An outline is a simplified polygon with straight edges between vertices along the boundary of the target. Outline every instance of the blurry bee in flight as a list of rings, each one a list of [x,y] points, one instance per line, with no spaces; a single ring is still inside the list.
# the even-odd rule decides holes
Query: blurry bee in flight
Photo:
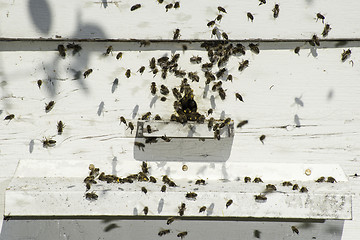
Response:
[[[143,73],[145,69],[145,66],[141,66],[138,71],[139,72],[141,73],[139,74],[143,74]]]
[[[44,148],[53,147],[55,146],[56,142],[57,141],[50,139],[52,138],[44,138],[44,140],[42,140],[43,146]]]
[[[341,57],[342,62],[344,62],[349,58],[351,54],[351,50],[349,49],[347,50],[343,50],[343,54],[342,52]]]
[[[57,46],[59,47],[57,48],[59,53],[61,57],[65,58],[66,54],[66,50],[64,46],[64,45],[61,44]]]
[[[152,43],[148,40],[141,40],[140,43],[140,47],[144,46],[145,47],[150,45]]]
[[[279,4],[275,4],[275,5],[272,11],[273,11],[273,17],[276,18],[278,17],[279,13]]]
[[[120,118],[120,125],[121,123],[121,122],[125,124],[127,127],[127,124],[125,119],[122,115]]]
[[[9,114],[11,115],[7,115],[4,119],[5,120],[9,120],[10,121],[16,116],[13,114]]]
[[[247,12],[247,16],[248,20],[250,19],[253,23],[254,17],[250,12],[249,12]]]
[[[233,202],[233,200],[231,199],[229,200],[228,200],[226,204],[226,208],[228,208]]]
[[[259,6],[263,4],[266,4],[266,0],[259,0]]]
[[[222,37],[227,40],[228,40],[228,35],[224,32],[222,32]]]
[[[299,54],[300,48],[299,46],[295,48],[294,51],[295,54]]]
[[[242,96],[238,93],[235,94],[236,98],[237,99],[238,99],[243,102],[244,102]]]
[[[180,29],[175,29],[174,33],[173,40],[178,40],[180,36]]]
[[[219,6],[218,7],[218,11],[220,12],[227,13],[227,12],[223,7]]]
[[[266,137],[265,135],[261,135],[259,138],[259,139],[262,143],[263,144],[265,143],[263,142]]]
[[[55,102],[54,101],[50,101],[47,105],[46,103],[45,110],[46,114],[47,113],[53,109]]]
[[[37,83],[39,90],[42,84],[42,80],[38,80]]]
[[[139,9],[141,6],[141,4],[136,4],[132,6],[130,10],[133,11]]]
[[[125,76],[128,78],[130,78],[131,74],[131,70],[129,69],[127,69],[125,73]]]
[[[153,82],[152,81],[150,89],[152,94],[155,95],[157,90],[156,85],[156,84],[157,83]]]
[[[109,46],[106,50],[107,51],[103,54],[106,55],[110,55],[108,54],[112,53],[113,48],[111,47],[113,46]]]
[[[174,3],[174,8],[176,9],[180,7],[180,2],[178,1]]]
[[[259,54],[260,51],[258,47],[258,44],[256,44],[250,43],[249,46],[251,51],[255,53],[255,54]]]
[[[248,120],[244,120],[240,122],[237,126],[237,128],[240,128],[248,123]]]
[[[183,231],[185,232],[179,232],[181,233],[177,234],[177,237],[180,237],[182,239],[187,235],[187,231]]]
[[[145,206],[143,210],[144,214],[147,215],[148,214],[148,210],[149,210],[147,206]]]
[[[131,131],[131,135],[133,130],[134,130],[134,126],[131,121],[130,123],[129,121],[128,125],[128,129],[129,127]]]
[[[179,208],[179,211],[178,212],[180,216],[183,216],[184,214],[184,212],[186,208],[185,202],[184,204],[183,202]]]
[[[170,230],[168,229],[164,230],[162,230],[158,232],[158,236],[162,236],[170,233]]]
[[[330,24],[325,24],[322,34],[323,38],[324,37],[328,36],[328,34],[331,29]]]
[[[299,230],[294,226],[291,226],[291,231],[292,229],[293,233],[299,234]]]
[[[206,211],[206,206],[202,206],[199,210],[199,213]]]
[[[122,52],[119,52],[116,57],[117,60],[121,59],[123,54]]]
[[[168,3],[165,7],[167,13],[169,9],[173,8],[173,4],[171,2],[169,5]]]
[[[85,78],[89,76],[93,71],[92,69],[89,69],[85,71],[83,75],[84,77]]]
[[[57,127],[58,135],[61,135],[63,132],[63,130],[65,126],[65,125],[61,120],[57,123]]]
[[[142,187],[141,190],[143,192],[146,194],[147,194],[147,189],[144,187]]]
[[[317,22],[320,18],[322,21],[323,24],[325,19],[325,18],[321,13],[317,13],[316,16],[316,20]]]
[[[249,177],[245,177],[244,180],[245,183],[251,182],[251,178]]]

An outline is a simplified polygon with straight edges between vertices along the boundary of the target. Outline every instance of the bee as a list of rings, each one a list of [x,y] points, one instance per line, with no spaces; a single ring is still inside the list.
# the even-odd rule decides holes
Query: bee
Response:
[[[117,60],[121,59],[123,54],[122,52],[119,52],[116,57]]]
[[[314,182],[320,183],[323,182],[325,182],[325,177],[323,176],[319,178]]]
[[[167,13],[169,9],[173,8],[173,4],[171,2],[169,5],[168,3],[165,7]]]
[[[158,141],[156,137],[146,137],[148,138],[144,138],[146,139],[145,142],[146,144],[150,143],[149,144],[153,143],[157,143],[157,141]]]
[[[147,132],[150,133],[152,132],[152,130],[150,125],[147,125]]]
[[[218,28],[216,27],[214,28],[213,28],[212,32],[212,36],[216,36],[218,31]]]
[[[139,9],[141,6],[141,4],[136,4],[132,6],[130,10],[133,11]]]
[[[237,128],[240,128],[247,124],[248,124],[248,120],[245,120],[241,121],[239,124],[238,122]]]
[[[90,190],[91,186],[91,184],[90,183],[86,183],[86,191]]]
[[[142,117],[141,120],[149,120],[149,118],[151,114],[151,112],[149,112],[145,113]]]
[[[149,210],[147,206],[145,206],[143,210],[144,214],[147,215],[148,214],[148,210]]]
[[[143,161],[141,166],[143,174],[144,173],[145,174],[149,173],[148,168],[148,166],[146,162],[144,161]]]
[[[196,201],[197,194],[194,192],[190,192],[188,193],[184,196],[188,199],[195,199]]]
[[[182,70],[175,70],[174,72],[176,77],[185,77],[186,76],[186,72]]]
[[[160,116],[158,115],[159,114],[155,115],[154,119],[157,120],[162,120]]]
[[[141,73],[142,75],[145,70],[145,66],[141,66],[138,71],[139,73],[140,71],[140,75]]]
[[[9,114],[11,115],[7,115],[4,119],[5,120],[9,120],[10,122],[13,118],[14,120],[15,115],[13,114]]]
[[[44,148],[53,147],[56,145],[56,141],[51,139],[52,138],[44,138],[44,140],[42,140],[43,146]]]
[[[242,96],[238,93],[235,94],[236,98],[237,99],[238,99],[243,102],[244,102]]]
[[[57,48],[59,53],[61,57],[65,58],[66,54],[66,50],[64,46],[64,45],[61,44],[57,46],[59,47]]]
[[[161,188],[161,192],[166,192],[166,185],[163,185]]]
[[[160,92],[160,93],[164,95],[168,95],[169,94],[169,90],[165,85],[161,85]]]
[[[162,236],[170,233],[170,230],[168,229],[164,230],[162,230],[158,232],[158,236]]]
[[[178,1],[174,3],[174,8],[176,9],[180,7],[180,2]]]
[[[202,65],[202,69],[211,69],[213,67],[213,63],[206,63]]]
[[[213,20],[207,23],[208,28],[209,27],[211,27],[215,25],[215,20]]]
[[[216,71],[216,76],[218,79],[222,77],[227,70],[226,68],[224,68],[220,69],[217,73]]]
[[[50,101],[47,105],[46,103],[45,110],[46,114],[47,113],[53,109],[55,102],[54,101]]]
[[[222,86],[222,81],[219,81],[215,83],[214,84],[212,88],[212,91],[216,91],[216,89]]]
[[[316,20],[317,22],[320,18],[323,24],[325,19],[325,18],[321,13],[317,13],[316,16]]]
[[[167,76],[167,70],[168,69],[164,68],[163,67],[161,77],[165,80]]]
[[[260,201],[266,201],[267,199],[268,198],[264,195],[260,194],[259,195],[255,195],[255,200]]]
[[[142,187],[141,190],[143,193],[147,194],[147,189],[144,187]]]
[[[170,225],[175,219],[175,217],[171,217],[167,219],[167,225]]]
[[[335,178],[331,177],[328,177],[326,181],[327,182],[328,182],[332,183],[337,182]]]
[[[213,128],[213,132],[214,131],[219,128],[219,123],[216,123]]]
[[[164,135],[160,138],[166,142],[170,142],[171,140],[171,138],[170,138],[165,135]]]
[[[238,70],[241,71],[242,71],[249,66],[249,61],[248,60],[244,60],[240,63],[239,61],[239,65]]]
[[[279,4],[275,4],[275,5],[272,11],[273,11],[273,17],[276,18],[278,17],[279,13]]]
[[[156,85],[156,84],[157,83],[153,82],[152,81],[150,89],[152,94],[155,95],[157,90]]]
[[[208,127],[210,130],[213,126],[215,120],[212,116],[209,120],[208,125]]]
[[[73,49],[73,55],[74,55],[82,50],[82,47],[78,44],[73,43],[69,43],[66,47],[69,49]]]
[[[154,71],[152,71],[154,75],[153,77],[155,77],[158,72],[158,69],[156,68],[154,69],[152,70]]]
[[[218,90],[220,98],[223,100],[226,98],[226,94],[224,90],[222,90],[224,89],[220,87]]]
[[[228,35],[224,32],[222,32],[222,37],[227,40],[228,40]]]
[[[120,118],[120,125],[121,123],[121,122],[125,124],[127,127],[127,124],[125,119],[122,115]]]
[[[254,17],[250,12],[249,12],[247,12],[247,16],[248,20],[250,19],[253,23]]]
[[[92,69],[90,69],[86,70],[83,74],[84,78],[88,77],[93,71]]]
[[[216,18],[216,20],[220,22],[222,19],[223,15],[219,14],[218,15]]]
[[[163,182],[167,184],[171,181],[169,177],[166,175],[164,175],[162,179]]]
[[[227,77],[226,81],[231,81],[232,83],[233,77],[230,73]]]
[[[206,211],[206,206],[202,206],[199,210],[199,213]]]
[[[128,124],[128,129],[129,127],[131,131],[131,135],[133,130],[134,130],[134,126],[130,121]]]
[[[277,190],[275,186],[276,185],[268,184],[266,186],[266,190],[271,192],[272,191],[276,191]]]
[[[244,180],[245,183],[251,182],[251,178],[249,177],[245,177]]]
[[[113,48],[114,47],[110,46],[106,49],[106,53],[105,51],[104,55],[109,55],[111,52],[112,54]]]
[[[159,4],[162,4],[164,0],[157,0]]]
[[[185,203],[182,203],[180,207],[179,206],[179,211],[178,212],[180,216],[183,216],[184,214],[185,209],[186,211],[186,207]]]
[[[218,129],[217,128],[214,132],[214,139],[220,140],[221,138],[220,134],[220,130]]]
[[[218,6],[218,11],[220,12],[227,13],[227,11],[225,10],[226,9],[220,6]]]
[[[150,70],[151,68],[152,70],[156,68],[156,61],[154,57],[149,61]]]
[[[58,135],[61,135],[63,132],[63,130],[65,126],[65,125],[61,120],[57,123],[57,127]]]
[[[130,78],[131,74],[131,70],[129,69],[127,69],[125,73],[125,76],[128,78]]]
[[[206,183],[204,179],[199,179],[197,180],[196,180],[195,184],[198,185],[205,185]]]
[[[299,234],[299,230],[294,226],[291,226],[291,231],[292,229],[293,233]]]
[[[308,192],[308,189],[307,188],[303,186],[302,188],[301,186],[300,192],[305,193],[303,192]]]
[[[196,72],[189,72],[188,75],[189,78],[193,81],[199,82],[199,78],[200,79]]]
[[[229,200],[228,200],[226,204],[226,208],[228,208],[233,202],[233,200],[231,199]]]
[[[349,58],[351,54],[351,50],[349,49],[347,50],[343,50],[343,52],[341,56],[342,63],[343,62],[344,62]]]
[[[194,56],[190,58],[190,62],[192,63],[196,63],[197,64],[201,63],[202,59],[202,58],[198,56]]]
[[[298,184],[294,184],[292,190],[298,190],[299,188]]]
[[[212,114],[213,114],[213,109],[211,107],[207,112],[208,116]]]
[[[256,44],[250,43],[249,46],[251,51],[255,53],[255,54],[259,54],[260,51],[258,47],[258,44]]]
[[[174,183],[176,182],[171,181],[167,184],[171,187],[175,187],[178,186]]]
[[[257,177],[253,180],[254,183],[258,183],[263,182],[261,178]]]
[[[187,50],[189,48],[185,45],[182,45],[183,52]]]
[[[262,143],[263,144],[265,143],[263,142],[266,137],[265,135],[261,135],[259,138],[259,139]]]
[[[177,234],[177,237],[180,237],[181,239],[185,237],[187,235],[187,231],[183,231],[185,232],[181,232]]]
[[[300,48],[299,46],[295,48],[294,51],[295,54],[299,54]]]
[[[180,36],[180,29],[175,29],[173,37],[173,40],[178,40]]]
[[[38,80],[37,83],[39,90],[43,82],[41,81],[43,80]]]
[[[328,34],[331,29],[330,24],[325,24],[322,34],[323,38],[324,37],[328,36]]]
[[[98,195],[93,191],[89,193],[86,193],[85,195],[86,199],[91,200],[97,200],[98,199]]]
[[[149,181],[153,183],[156,183],[157,182],[155,178],[156,177],[150,176]]]
[[[285,181],[281,184],[284,186],[292,186],[293,184],[291,182]]]
[[[320,46],[320,42],[316,34],[314,35],[313,36],[311,40],[309,40],[309,44],[312,46],[316,46],[314,45]]]

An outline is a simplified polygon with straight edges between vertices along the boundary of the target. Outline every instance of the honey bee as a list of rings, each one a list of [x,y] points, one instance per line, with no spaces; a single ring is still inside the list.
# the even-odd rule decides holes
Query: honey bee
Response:
[[[181,207],[180,205],[179,210],[178,212],[180,216],[183,216],[184,214],[185,209],[186,211],[186,207],[185,203],[181,203]]]
[[[110,46],[106,49],[106,53],[105,51],[104,55],[109,55],[111,53],[112,55],[113,48],[114,47]]]
[[[218,31],[218,28],[216,27],[214,27],[212,31],[212,36],[216,36]]]
[[[229,200],[228,200],[226,204],[226,208],[228,208],[233,202],[233,200],[231,199]]]
[[[187,50],[189,48],[185,45],[182,45],[183,52]]]
[[[155,75],[152,77],[155,77],[158,72],[158,69],[156,67],[155,69],[153,69],[152,73]]]
[[[163,185],[161,188],[161,192],[166,192],[166,185]]]
[[[190,192],[188,193],[184,196],[188,199],[195,199],[196,201],[197,194],[194,192]]]
[[[276,185],[271,184],[267,184],[266,186],[266,190],[271,192],[272,191],[276,191],[277,190],[275,186]]]
[[[213,20],[207,23],[208,28],[209,27],[211,27],[215,25],[215,20]]]
[[[226,81],[231,81],[232,83],[233,77],[230,73],[227,77]]]
[[[224,32],[222,32],[222,37],[226,40],[228,40],[228,35]]]
[[[249,177],[244,177],[244,182],[246,183],[251,182],[251,178]]]
[[[158,232],[158,236],[162,236],[170,233],[170,230],[168,229],[164,230],[162,230]]]
[[[238,99],[243,102],[244,102],[242,96],[238,93],[235,94],[236,98],[237,99]]]
[[[152,130],[150,125],[147,125],[147,132],[150,133],[152,132]]]
[[[142,187],[141,190],[143,193],[147,194],[147,189],[144,187]]]
[[[240,128],[247,124],[248,124],[248,120],[245,120],[241,121],[239,124],[238,122],[237,128]]]
[[[200,79],[196,72],[188,72],[188,77],[193,81],[199,82]]]
[[[239,65],[238,70],[241,71],[242,71],[249,66],[249,61],[248,60],[244,60],[240,63],[239,61]]]
[[[218,11],[220,12],[227,13],[227,11],[225,10],[226,9],[220,6],[218,6]]]
[[[300,192],[305,193],[303,192],[308,192],[308,189],[307,188],[303,186],[302,188],[301,186]]]
[[[255,54],[259,54],[260,51],[258,47],[258,44],[256,44],[250,43],[249,46],[251,51],[255,53]]]
[[[164,79],[165,80],[167,76],[167,69],[165,68],[162,69],[162,74],[161,75],[162,79]]]
[[[86,70],[83,74],[84,78],[86,78],[94,71],[91,69]]]
[[[45,138],[42,140],[43,146],[44,148],[53,147],[56,145],[56,141],[50,138]]]
[[[170,138],[165,135],[164,135],[160,138],[166,142],[170,142],[171,140],[171,138]]]
[[[208,70],[212,68],[213,67],[213,63],[206,63],[202,65],[202,69],[208,69]],[[206,71],[209,73],[211,72]]]
[[[161,85],[160,92],[160,93],[164,95],[168,95],[169,94],[169,90],[165,85]]]
[[[202,206],[199,210],[199,213],[206,211],[206,206]]]
[[[263,144],[265,143],[263,142],[266,137],[265,135],[261,135],[259,138],[259,139],[262,143]]]
[[[141,40],[140,43],[140,47],[144,46],[145,47],[150,45],[152,43],[148,40]]]
[[[259,6],[263,4],[266,4],[266,0],[259,0]]]
[[[57,127],[58,135],[61,135],[63,132],[63,130],[65,126],[65,125],[61,120],[57,123]]]
[[[122,52],[119,52],[116,57],[117,60],[121,59],[123,54]]]
[[[254,183],[258,183],[263,182],[261,178],[257,177],[253,180]]]
[[[165,7],[167,13],[169,9],[173,8],[173,4],[171,2],[169,5],[168,3]]]
[[[182,239],[186,236],[188,232],[186,231],[182,232],[181,232],[177,234],[177,237],[180,237]]]
[[[167,219],[167,225],[170,225],[175,219],[175,217],[171,217]]]
[[[178,186],[174,183],[176,182],[171,181],[167,184],[171,187],[175,187]]]
[[[311,40],[309,40],[309,44],[312,46],[316,46],[314,45],[320,46],[320,42],[316,34],[314,35],[313,36]]]
[[[13,114],[9,114],[11,115],[7,115],[4,119],[5,120],[9,120],[10,122],[13,118],[14,120],[15,115]]]
[[[131,121],[130,123],[129,121],[128,125],[128,129],[129,127],[131,131],[131,135],[133,130],[134,130],[134,126]]]
[[[220,130],[218,129],[217,128],[214,132],[214,139],[220,140],[221,138],[220,134]]]
[[[323,176],[319,178],[314,182],[320,183],[323,182],[325,182],[325,177]]]
[[[253,23],[254,17],[250,12],[249,12],[247,12],[247,16],[248,20],[250,19]]]
[[[276,18],[278,17],[279,13],[279,4],[275,4],[275,5],[272,11],[273,11],[273,17]]]
[[[145,70],[145,66],[141,66],[138,71],[139,73],[140,71],[140,75],[141,73],[142,75]]]
[[[197,56],[193,56],[190,58],[190,62],[192,63],[196,63],[197,64],[201,63],[202,59],[201,57]]]
[[[204,179],[199,179],[197,180],[196,180],[195,184],[198,185],[205,185],[206,183]]]
[[[61,44],[57,46],[59,47],[57,48],[59,53],[61,57],[65,58],[66,54],[66,50],[64,46],[64,45]]]
[[[299,234],[299,230],[294,226],[291,226],[291,231],[292,229],[293,233]]]
[[[331,177],[328,177],[326,181],[327,182],[333,183],[337,182],[335,178]]]
[[[147,206],[145,206],[143,210],[144,214],[147,215],[148,214],[148,210],[149,210]]]
[[[173,40],[178,40],[180,36],[180,29],[175,29],[174,33]]]
[[[260,194],[259,195],[255,195],[255,200],[258,201],[266,201],[267,199],[268,198],[264,195]]]
[[[156,183],[157,182],[155,178],[156,177],[150,176],[149,181],[153,183]]]
[[[351,54],[351,50],[349,49],[347,50],[343,50],[343,52],[341,56],[342,63],[343,62],[344,62],[349,58]]]
[[[159,4],[162,4],[164,0],[157,0]]]
[[[300,48],[299,46],[295,48],[294,51],[295,54],[299,54]]]
[[[167,184],[171,181],[169,177],[166,175],[164,175],[162,179],[163,182]]]
[[[154,57],[149,61],[150,70],[151,68],[152,70],[156,68],[156,61]]]
[[[127,127],[127,124],[125,119],[122,115],[120,118],[120,125],[121,123],[121,122],[125,124]]]
[[[325,19],[325,18],[321,13],[317,13],[316,16],[316,20],[317,22],[320,18],[323,24]]]
[[[210,130],[213,126],[215,120],[212,116],[209,120],[208,125],[208,127]]]
[[[93,191],[89,193],[86,193],[85,195],[86,199],[91,200],[97,200],[98,199],[98,195]]]
[[[178,1],[174,3],[174,8],[176,9],[180,7],[180,2]]]
[[[220,22],[222,19],[223,15],[219,14],[218,14],[216,18],[216,20]]]
[[[224,90],[222,90],[224,89],[220,87],[218,90],[220,98],[223,100],[226,98],[226,94]]]
[[[46,103],[45,110],[46,114],[47,113],[53,109],[55,102],[54,101],[50,101],[47,105]]]
[[[43,80],[37,80],[37,83],[39,90],[43,82],[41,81]]]
[[[299,188],[298,184],[294,184],[292,190],[298,190]]]
[[[152,94],[155,95],[157,90],[156,85],[156,84],[157,83],[153,82],[152,81],[150,89]]]
[[[141,4],[136,4],[132,6],[130,10],[133,11],[139,9],[141,6]]]
[[[157,120],[162,120],[160,116],[158,115],[159,114],[155,115],[154,119]]]
[[[328,34],[331,29],[330,24],[325,24],[322,34],[323,38],[324,37],[328,36]]]
[[[125,76],[128,78],[130,78],[131,74],[131,70],[129,69],[127,69],[125,73]]]
[[[142,170],[142,172],[146,174],[149,173],[148,168],[148,166],[146,162],[144,161],[143,161],[141,166]]]
[[[284,186],[292,186],[293,184],[291,182],[285,181],[281,184]]]
[[[214,84],[212,88],[212,91],[216,91],[216,89],[222,86],[222,81],[219,81],[215,83]]]

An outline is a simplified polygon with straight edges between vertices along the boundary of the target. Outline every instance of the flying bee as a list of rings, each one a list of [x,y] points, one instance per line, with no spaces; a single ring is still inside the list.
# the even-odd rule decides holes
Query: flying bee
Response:
[[[211,27],[215,25],[215,20],[208,22],[207,25],[209,27]]]
[[[263,142],[266,137],[265,135],[261,135],[259,138],[259,139],[264,145],[264,142]]]
[[[125,76],[128,78],[130,78],[131,74],[131,70],[129,69],[127,69],[125,73]]]
[[[299,230],[294,226],[291,226],[291,231],[292,229],[293,233],[299,234]]]
[[[237,126],[237,128],[240,128],[247,124],[248,124],[248,120],[244,120],[240,122]]]
[[[140,75],[141,73],[142,75],[145,70],[145,66],[141,66],[138,71],[139,73],[140,71]]]
[[[298,184],[294,184],[292,190],[298,190],[299,188]]]
[[[250,12],[249,12],[247,12],[247,16],[248,20],[250,19],[253,23],[254,17]]]
[[[170,138],[165,135],[164,135],[160,138],[166,142],[170,142],[171,140],[171,138]]]
[[[123,54],[122,52],[119,52],[116,57],[117,60],[121,59]]]
[[[251,182],[251,178],[249,177],[244,177],[244,182],[246,183]]]
[[[55,102],[54,101],[50,101],[47,105],[46,103],[45,110],[46,114],[47,113],[53,109]]]
[[[140,43],[140,47],[144,46],[145,47],[150,45],[152,43],[148,40],[141,40]]]
[[[181,232],[177,234],[177,237],[180,237],[182,239],[187,235],[187,231],[183,231],[185,232]]]
[[[220,12],[227,13],[227,11],[225,10],[226,9],[220,6],[218,6],[218,11]]]
[[[248,60],[244,60],[240,63],[239,61],[239,65],[238,70],[241,71],[242,71],[249,66],[249,61]]]
[[[65,125],[61,120],[57,123],[57,127],[58,135],[61,135],[63,132],[63,130],[65,126]]]
[[[258,44],[256,44],[250,43],[249,46],[251,51],[255,53],[255,54],[259,54],[260,51],[258,47]]]
[[[165,0],[157,0],[159,4],[162,4],[164,1]]]
[[[257,177],[253,180],[254,183],[258,183],[263,182],[261,178]]]
[[[139,9],[141,6],[141,4],[136,4],[132,6],[130,10],[133,11]]]
[[[330,176],[330,177],[327,178],[326,182],[334,183],[337,182],[336,179]]]
[[[167,13],[169,9],[173,8],[173,4],[171,2],[169,5],[168,3],[165,7]]]
[[[266,4],[266,0],[259,0],[259,6],[263,4]]]
[[[318,38],[317,35],[313,35],[312,39],[308,41],[310,42],[308,43],[312,46],[316,46],[314,45],[320,46],[320,43]]]
[[[98,195],[93,191],[89,193],[86,193],[85,195],[86,199],[91,200],[97,200],[98,199]]]
[[[150,89],[152,94],[155,95],[157,90],[156,85],[156,84],[157,83],[153,82],[152,81]]]
[[[233,77],[230,73],[227,77],[226,81],[231,81],[232,83]]]
[[[128,129],[129,127],[131,131],[131,135],[133,130],[134,130],[134,126],[131,121],[130,123],[129,121],[128,125]]]
[[[44,138],[44,140],[42,140],[43,146],[44,148],[53,147],[56,145],[56,141],[51,139],[52,138]]]
[[[161,85],[160,88],[160,93],[164,95],[168,95],[169,94],[169,90],[165,85]]]
[[[260,195],[255,195],[255,200],[257,201],[261,201],[262,202],[267,200],[267,197],[265,195],[259,194]]]
[[[145,206],[143,210],[144,214],[147,215],[148,214],[148,210],[149,210],[147,206]]]
[[[206,211],[206,206],[202,206],[199,210],[199,213]]]
[[[323,38],[324,37],[328,36],[328,34],[331,29],[330,24],[325,24],[322,34]]]
[[[298,190],[303,193],[306,192],[308,192],[308,189],[307,188],[303,186],[303,187],[300,188],[302,189]]]
[[[278,17],[279,13],[279,4],[275,4],[275,5],[272,11],[273,11],[273,17],[276,18]]]
[[[183,216],[184,214],[185,209],[186,211],[186,207],[185,203],[182,203],[180,207],[179,208],[178,206],[179,210],[178,212],[180,216]]]
[[[173,217],[171,217],[167,219],[167,225],[169,225],[176,219]]]
[[[64,45],[61,44],[57,46],[59,47],[57,48],[59,53],[61,57],[65,58],[66,54],[66,50],[64,46]]]
[[[189,48],[185,45],[182,45],[183,52],[187,50]]]
[[[196,200],[197,194],[194,192],[190,192],[188,193],[184,196],[188,199],[192,199]]]
[[[146,144],[157,143],[158,141],[156,137],[146,137],[145,140],[146,138],[145,142]]]
[[[142,187],[141,190],[143,193],[147,194],[147,189],[144,187]]]
[[[114,47],[110,46],[106,49],[106,53],[105,51],[104,55],[109,55],[111,52],[112,54],[113,48]]]
[[[294,51],[295,54],[299,54],[300,48],[299,46],[295,48]]]
[[[226,204],[226,208],[228,208],[233,202],[233,200],[231,199],[229,200],[228,200]]]
[[[120,118],[120,125],[121,123],[121,122],[125,124],[127,127],[127,124],[125,119],[122,115]]]
[[[343,50],[343,52],[341,56],[342,63],[343,62],[344,62],[349,58],[351,54],[351,50],[349,49],[347,50]]]
[[[94,71],[91,69],[86,70],[83,74],[84,78],[86,78]]]
[[[43,82],[41,81],[43,80],[37,80],[37,83],[39,90]]]
[[[5,120],[9,120],[9,121],[13,119],[14,119],[15,115],[13,114],[9,114],[11,115],[7,115],[4,119]]]
[[[218,90],[219,95],[222,100],[225,100],[226,96],[226,94],[224,90],[222,90],[224,89],[220,87]]]
[[[218,31],[218,28],[216,27],[214,27],[212,31],[212,36],[216,36]]]
[[[195,184],[198,185],[205,185],[206,183],[204,179],[199,179],[197,180],[196,180]]]
[[[320,18],[323,24],[325,19],[325,18],[321,13],[317,13],[316,16],[316,20],[317,22]]]
[[[244,102],[242,96],[238,93],[235,94],[236,98],[237,99],[238,99],[243,102]]]
[[[202,59],[201,57],[197,56],[193,56],[190,58],[190,62],[192,63],[196,63],[197,64],[201,63]]]
[[[174,8],[176,9],[180,7],[180,2],[178,1],[174,3]]]
[[[319,178],[314,182],[320,183],[323,182],[325,182],[325,177],[323,176]]]
[[[156,61],[154,57],[149,61],[150,70],[151,68],[152,70],[156,68]]]
[[[180,36],[180,29],[175,29],[173,37],[173,40],[178,40]]]
[[[165,229],[167,230],[162,230],[158,232],[158,236],[162,236],[170,233],[170,229]]]
[[[161,192],[166,192],[166,185],[163,185],[161,188]]]
[[[284,186],[292,186],[293,184],[291,182],[285,181],[281,184]]]
[[[152,133],[152,130],[150,125],[147,125],[147,131],[148,133]]]

